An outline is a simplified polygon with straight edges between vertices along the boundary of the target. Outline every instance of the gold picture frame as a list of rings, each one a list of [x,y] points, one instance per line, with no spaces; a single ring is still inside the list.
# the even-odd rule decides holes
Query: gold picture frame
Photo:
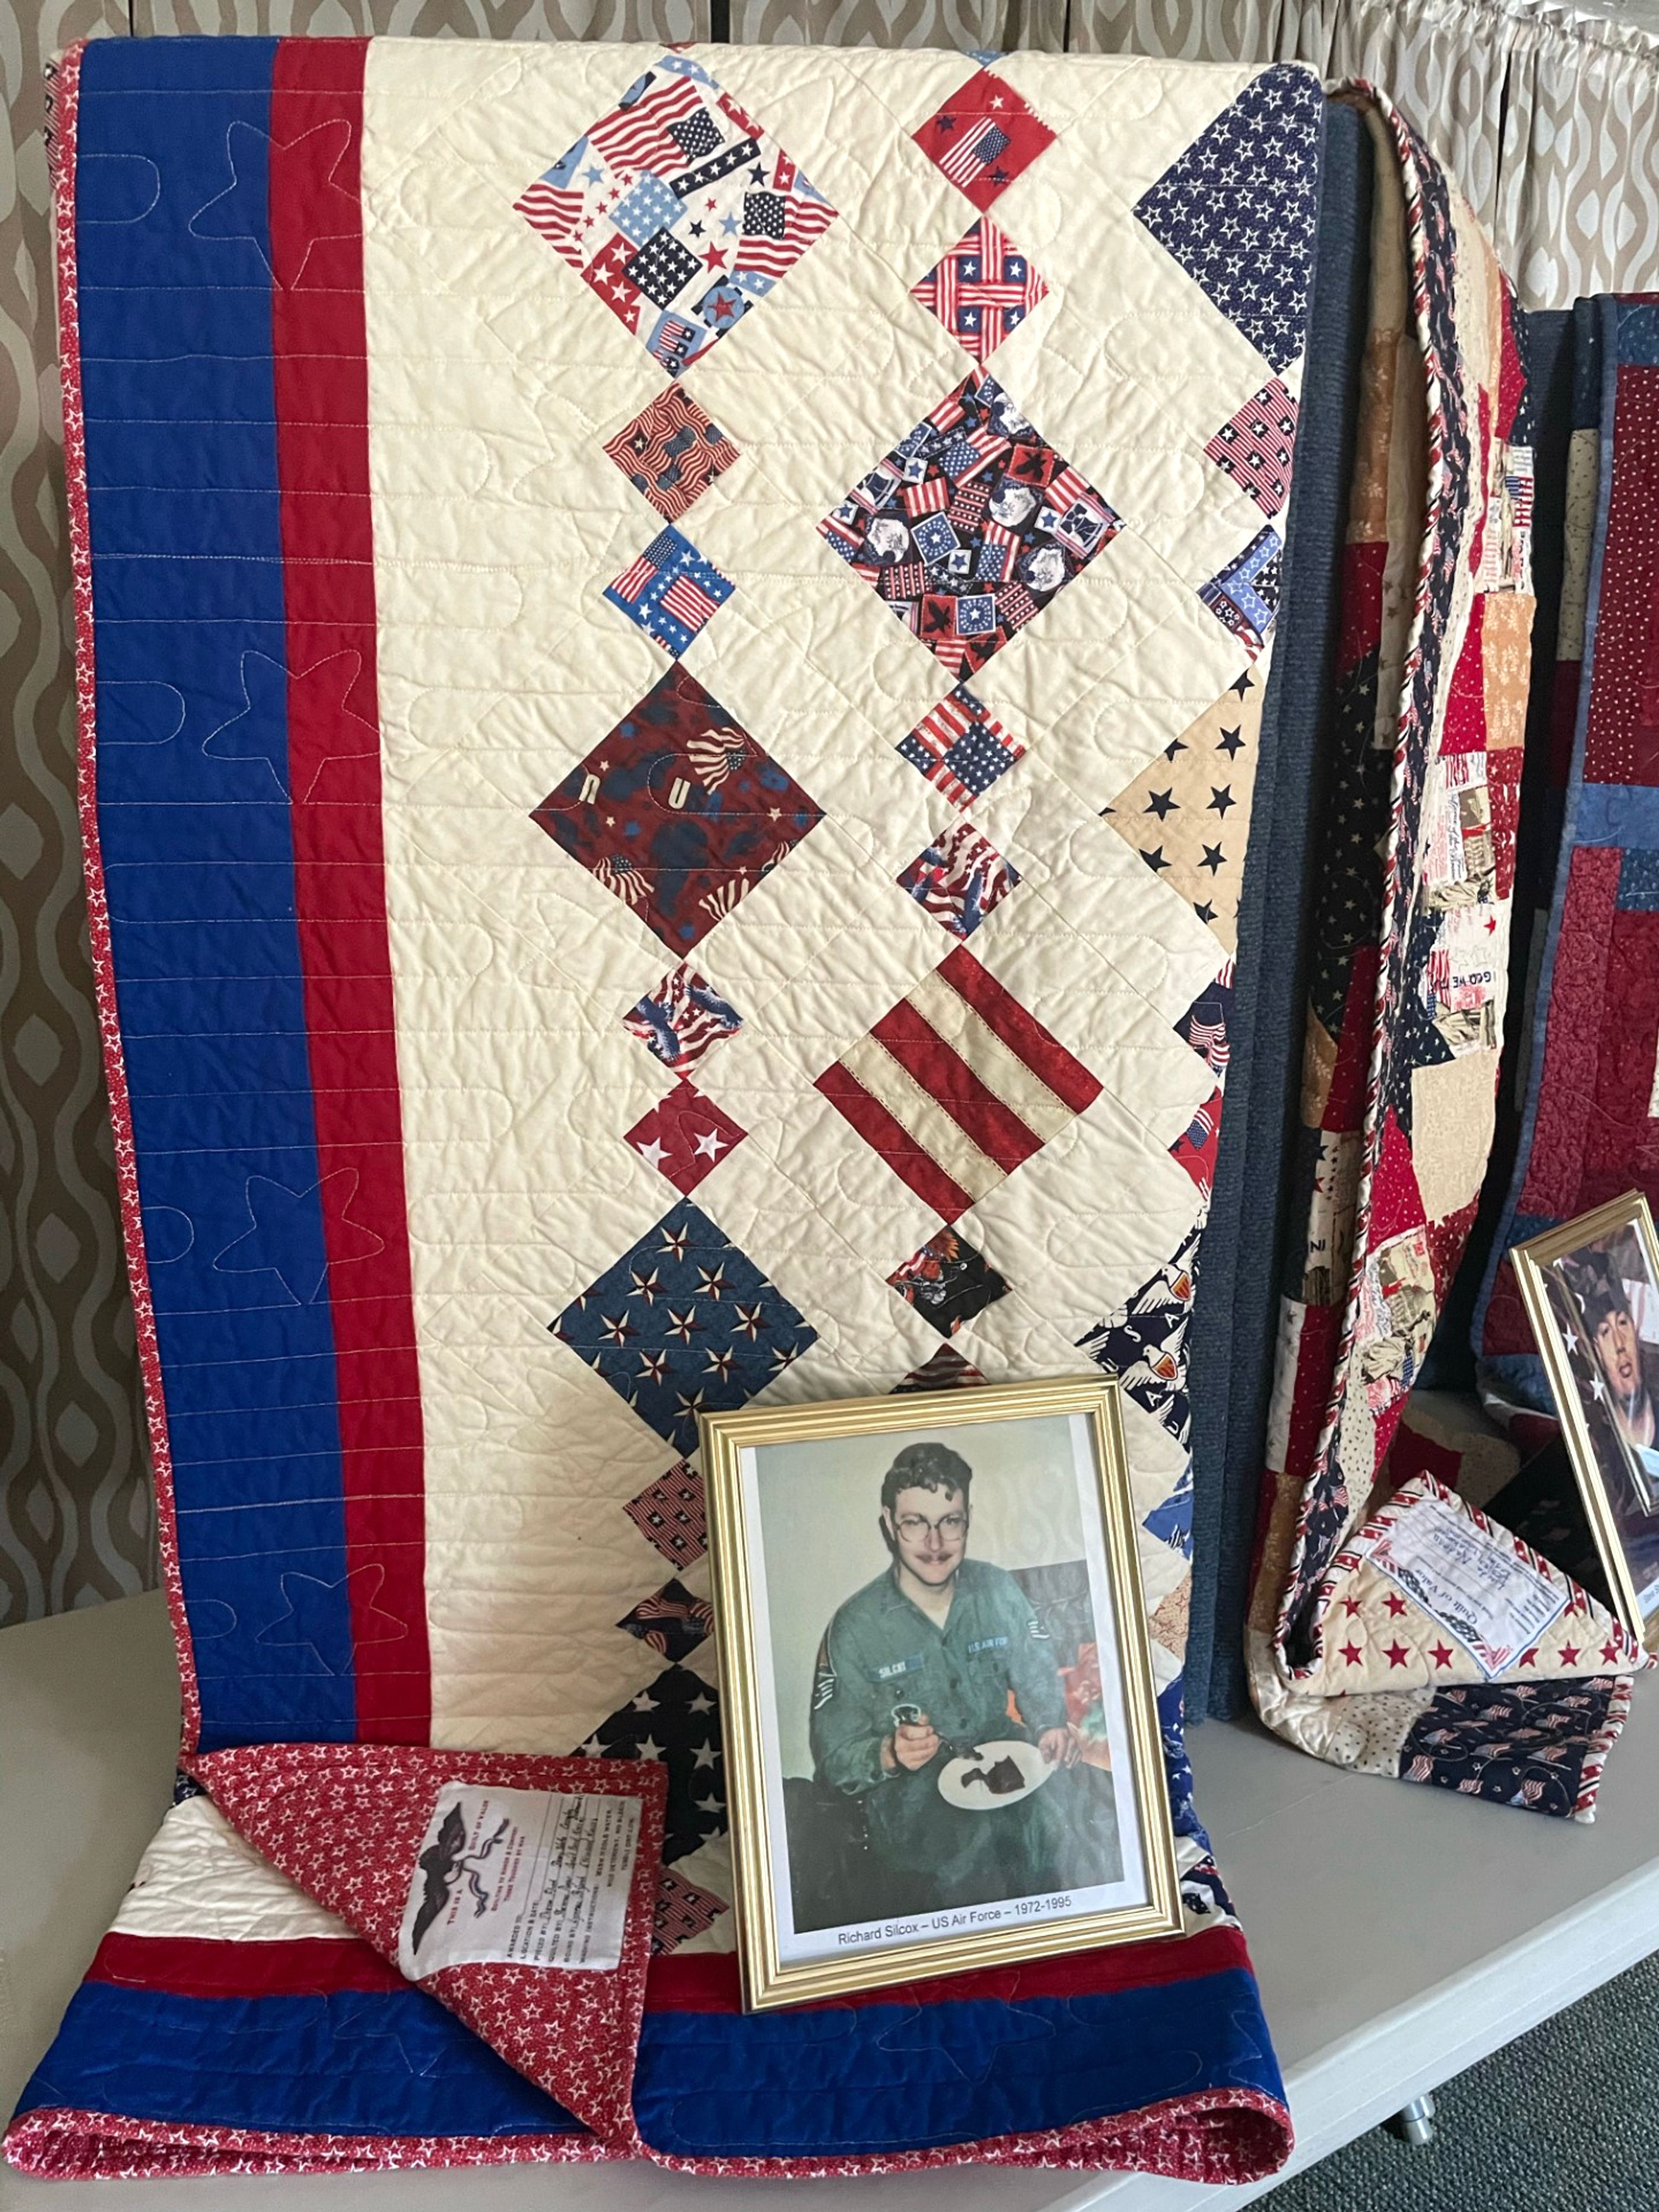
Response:
[[[1181,1897],[1116,1384],[1089,1377],[768,1407],[702,1416],[739,1948],[746,2005],[761,2009],[1181,1931]],[[1061,1550],[1066,1560],[1008,1566],[974,1547],[973,1529],[1002,1527],[1006,1554]],[[1003,1690],[1006,1741],[959,1732]],[[1020,1883],[1056,1869],[1084,1877],[970,1901],[975,1882]],[[1062,1672],[1050,1625],[1072,1639],[1075,1663]],[[1054,1711],[1042,1671],[1051,1657],[1061,1723],[1037,1729]],[[791,1741],[812,1773],[787,1778]],[[932,1607],[948,1582],[945,1611],[925,1615],[907,1593]],[[836,1857],[842,1823],[864,1833]],[[832,1778],[817,1763],[833,1724]],[[878,1664],[885,1637],[908,1648]],[[938,1723],[908,1689],[942,1705]]]
[[[1659,1431],[1646,1451],[1634,1441],[1612,1389],[1607,1359],[1634,1361],[1638,1391],[1649,1396],[1643,1375],[1650,1367],[1659,1379],[1659,1241],[1646,1197],[1635,1190],[1513,1248],[1509,1255],[1556,1402],[1570,1457],[1616,1611],[1648,1650],[1659,1646]],[[1650,1326],[1641,1330],[1629,1310],[1638,1283],[1652,1297],[1640,1299]],[[1626,1273],[1633,1261],[1642,1268],[1639,1279]],[[1623,1320],[1608,1299],[1621,1298]],[[1608,1348],[1598,1350],[1597,1337],[1606,1334]]]

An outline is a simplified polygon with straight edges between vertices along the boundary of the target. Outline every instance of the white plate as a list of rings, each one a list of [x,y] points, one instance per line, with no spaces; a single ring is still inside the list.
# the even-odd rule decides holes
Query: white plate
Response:
[[[1045,1759],[1038,1747],[1022,1740],[1000,1740],[981,1744],[971,1756],[959,1756],[948,1761],[940,1771],[938,1786],[942,1797],[951,1806],[972,1811],[995,1811],[1020,1803],[1044,1784],[1057,1769]],[[982,1784],[968,1784],[965,1778],[969,1772],[991,1766],[1005,1757],[1013,1759],[1025,1777],[1022,1789],[1000,1796],[991,1793]]]

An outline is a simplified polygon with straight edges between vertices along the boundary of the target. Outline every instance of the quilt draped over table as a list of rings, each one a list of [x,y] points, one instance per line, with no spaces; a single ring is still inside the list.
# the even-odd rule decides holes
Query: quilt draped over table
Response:
[[[1404,197],[1404,223],[1387,216],[1375,232],[1371,316],[1345,569],[1326,861],[1316,893],[1297,1207],[1293,1213],[1246,1660],[1258,1711],[1280,1735],[1334,1763],[1580,1820],[1591,1819],[1603,1762],[1622,1723],[1641,1647],[1601,1604],[1525,1543],[1456,1495],[1460,1451],[1428,1416],[1401,1422],[1475,1217],[1492,1142],[1504,1020],[1529,668],[1534,428],[1512,295],[1461,198],[1397,123],[1399,161],[1379,173],[1378,207]]]
[[[1180,1724],[1191,1502],[1184,1337],[1212,1181],[1301,379],[1324,102],[1310,74],[1052,57],[161,39],[91,45],[61,66],[55,142],[90,915],[186,1726],[180,1793],[7,2137],[12,2161],[37,2172],[116,2175],[641,2155],[710,2172],[873,2171],[970,2158],[1251,2179],[1283,2160],[1289,2124],[1245,1948],[1192,1805]],[[1120,1376],[1187,1919],[1182,1936],[759,2017],[738,2008],[696,1413],[705,1407],[1091,1370]],[[637,1801],[649,1873],[606,1974],[465,1966],[404,1980],[389,1902],[446,1779],[568,1790],[585,1772]],[[1459,227],[1462,275],[1432,301],[1436,342],[1484,363],[1478,476],[1436,462],[1457,632],[1468,627],[1468,548],[1517,386],[1498,382],[1503,295],[1473,229]],[[1447,190],[1407,132],[1389,126],[1418,249]],[[1408,457],[1437,433],[1421,378],[1397,385]],[[1525,563],[1489,520],[1498,586]]]

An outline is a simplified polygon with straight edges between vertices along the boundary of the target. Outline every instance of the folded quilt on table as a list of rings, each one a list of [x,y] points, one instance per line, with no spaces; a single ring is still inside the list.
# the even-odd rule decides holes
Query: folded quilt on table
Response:
[[[1484,1395],[1524,1441],[1540,1442],[1555,1431],[1553,1400],[1506,1255],[1513,1246],[1637,1188],[1659,1203],[1659,659],[1652,620],[1659,571],[1652,518],[1659,487],[1659,301],[1607,297],[1579,302],[1565,340],[1571,360],[1571,424],[1566,457],[1561,598],[1538,877],[1537,985],[1515,1080],[1520,1117],[1516,1155],[1475,1318],[1475,1340]]]
[[[1477,1211],[1494,1124],[1528,692],[1533,427],[1512,297],[1461,201],[1401,132],[1399,167],[1381,175],[1379,194],[1405,193],[1407,222],[1380,225],[1372,270],[1372,325],[1349,532],[1328,835],[1315,925],[1302,1106],[1301,1224],[1288,1267],[1247,1657],[1257,1709],[1276,1731],[1331,1762],[1584,1820],[1591,1818],[1604,1759],[1621,1725],[1640,1646],[1588,1593],[1455,1493],[1458,1451],[1403,1415]],[[1580,1081],[1578,1030],[1553,1032]]]
[[[1184,1335],[1214,1166],[1315,248],[1325,97],[1309,73],[1048,57],[339,41],[100,41],[61,65],[54,132],[91,922],[186,1725],[182,1793],[8,2134],[10,2159],[34,2172],[121,2175],[633,2155],[717,2172],[874,2171],[973,2158],[1247,2179],[1283,2160],[1289,2124],[1247,1953],[1192,1805],[1180,1723],[1191,1501]],[[697,1408],[1091,1370],[1120,1375],[1187,1917],[1181,1937],[755,2017],[739,2009],[695,1417]],[[404,1980],[393,1911],[444,1784],[567,1788],[574,1758],[635,1802],[650,1884],[605,1976],[465,1966]],[[1428,346],[1485,365],[1480,438],[1498,453],[1500,293],[1479,239],[1461,227],[1462,275],[1429,302]],[[1443,462],[1422,374],[1394,384],[1403,447],[1362,489],[1377,517],[1431,436],[1462,612],[1476,479]],[[1409,135],[1359,94],[1395,184],[1377,219],[1449,254],[1445,187]]]

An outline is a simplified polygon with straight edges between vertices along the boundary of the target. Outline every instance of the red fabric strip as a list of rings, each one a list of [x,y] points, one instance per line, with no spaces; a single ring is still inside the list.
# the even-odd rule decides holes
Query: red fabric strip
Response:
[[[276,397],[287,629],[290,789],[295,884],[331,1307],[336,1349],[358,1738],[424,1743],[430,1732],[429,1663],[425,1617],[422,1443],[403,1170],[394,1013],[385,899],[360,174],[364,41],[283,40],[274,60],[269,192]]]
[[[938,972],[975,1010],[1005,1045],[1016,1054],[1074,1112],[1082,1112],[1099,1094],[1103,1085],[975,960],[964,946],[954,948]]]
[[[1010,1966],[848,1994],[828,2002],[838,2008],[883,2005],[1090,1996],[1192,1979],[1236,1968],[1249,1970],[1249,1953],[1241,1930],[1225,1926],[1184,1937],[1171,1937],[1101,1949],[1083,1950]],[[727,1953],[659,1956],[653,1960],[647,1987],[647,2011],[735,2013],[742,2008],[736,1955]]]
[[[1595,1094],[1601,1012],[1622,857],[1618,848],[1584,846],[1572,853],[1550,982],[1548,1021],[1531,1151],[1518,1209],[1524,1213],[1565,1218],[1579,1211],[1583,1158],[1591,1103]]]
[[[836,1062],[817,1079],[816,1085],[914,1192],[950,1223],[971,1206],[971,1195],[961,1188],[840,1062]]]
[[[88,1980],[193,1997],[252,1997],[281,1995],[324,1995],[337,1991],[380,1991],[410,1987],[402,1975],[356,1936],[247,1941],[146,1936],[112,1932],[104,1938],[86,1975]]]
[[[1613,435],[1613,470],[1596,616],[1594,666],[1583,769],[1586,781],[1659,786],[1659,677],[1655,671],[1659,653],[1659,533],[1653,526],[1654,499],[1659,493],[1659,366],[1625,363],[1619,368]]]
[[[875,1025],[872,1033],[932,1099],[945,1109],[978,1149],[1008,1173],[1041,1149],[1042,1140],[988,1089],[972,1069],[908,1000],[902,1000]]]

